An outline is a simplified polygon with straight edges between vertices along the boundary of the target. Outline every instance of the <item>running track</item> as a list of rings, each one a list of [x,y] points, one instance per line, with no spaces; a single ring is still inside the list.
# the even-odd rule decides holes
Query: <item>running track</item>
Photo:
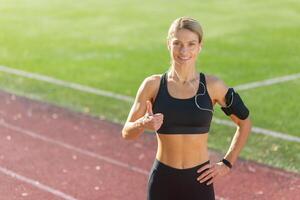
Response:
[[[145,200],[148,174],[156,154],[156,139],[154,134],[145,133],[138,140],[130,141],[122,139],[120,131],[122,127],[116,124],[47,104],[12,95],[5,92],[0,92],[0,200],[17,200],[21,199],[38,200],[57,200],[61,199],[72,200]],[[250,162],[239,160],[230,174],[215,183],[215,190],[218,200],[246,200],[261,199],[284,200],[297,199],[300,195],[300,175],[286,172]],[[222,156],[214,152],[210,151],[212,162],[217,160]]]

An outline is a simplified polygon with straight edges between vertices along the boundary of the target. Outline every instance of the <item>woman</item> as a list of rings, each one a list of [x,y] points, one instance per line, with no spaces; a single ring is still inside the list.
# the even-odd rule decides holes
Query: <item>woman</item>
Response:
[[[249,118],[249,111],[238,94],[232,88],[228,88],[223,81],[215,76],[198,73],[196,69],[197,56],[201,52],[203,33],[200,24],[194,19],[187,17],[180,17],[173,22],[168,33],[167,44],[171,59],[170,69],[162,75],[153,75],[145,78],[137,93],[136,98],[122,131],[123,139],[136,139],[143,133],[145,129],[155,131],[158,143],[156,158],[152,167],[148,180],[148,189],[147,200],[215,200],[213,182],[219,178],[229,173],[232,166],[236,161],[241,150],[245,144],[251,129],[251,122]],[[210,164],[207,143],[209,130],[213,114],[213,107],[216,103],[220,105],[225,114],[231,117],[237,128],[228,152],[220,162]]]

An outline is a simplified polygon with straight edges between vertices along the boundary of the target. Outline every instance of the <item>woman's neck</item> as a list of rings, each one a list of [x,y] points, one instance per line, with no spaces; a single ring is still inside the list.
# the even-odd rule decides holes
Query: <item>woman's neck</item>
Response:
[[[170,68],[169,72],[169,76],[174,78],[175,77],[177,81],[178,81],[183,84],[185,84],[187,82],[191,82],[198,79],[198,74],[195,66],[178,66],[172,65]]]

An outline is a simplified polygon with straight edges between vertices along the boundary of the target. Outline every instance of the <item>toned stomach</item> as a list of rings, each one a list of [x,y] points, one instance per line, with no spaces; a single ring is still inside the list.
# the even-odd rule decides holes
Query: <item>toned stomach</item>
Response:
[[[180,169],[184,169],[193,167],[205,162],[205,161],[209,160],[208,150],[207,145],[208,133],[203,134],[156,134],[158,143],[156,158],[163,163],[174,168]]]

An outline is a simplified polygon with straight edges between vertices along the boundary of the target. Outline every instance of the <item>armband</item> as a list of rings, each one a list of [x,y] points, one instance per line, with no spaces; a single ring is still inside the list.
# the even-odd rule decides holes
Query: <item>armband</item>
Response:
[[[246,107],[238,93],[235,92],[233,88],[229,88],[225,96],[226,107],[221,107],[221,108],[226,115],[228,116],[232,114],[236,115],[239,119],[243,120],[247,118],[249,115],[249,111],[247,107]]]

